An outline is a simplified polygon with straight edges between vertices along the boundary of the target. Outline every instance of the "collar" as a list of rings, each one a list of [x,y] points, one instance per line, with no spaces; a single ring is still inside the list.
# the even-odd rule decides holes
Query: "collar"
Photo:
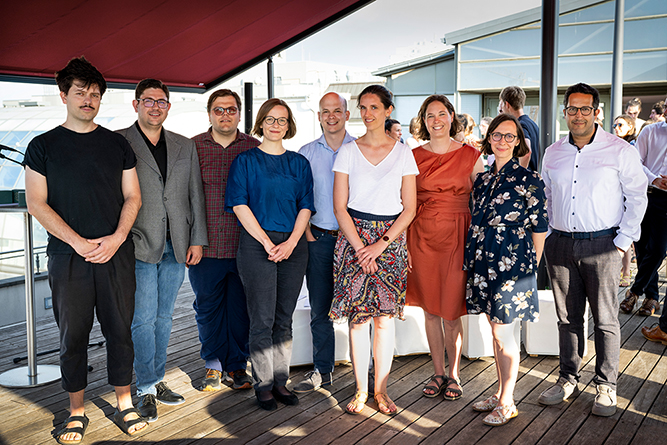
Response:
[[[165,134],[164,129],[162,126],[160,132],[160,137],[157,144],[154,145],[150,140],[145,134],[138,123],[138,121],[135,122],[136,129],[137,129],[149,148],[154,148],[161,144],[165,144]]]
[[[570,144],[574,146],[579,150],[583,149],[583,147],[579,148],[574,141],[574,140],[570,131],[568,134],[568,140]],[[596,122],[595,125],[595,130],[589,141],[586,145],[590,145],[594,140],[597,133],[598,128],[598,124]]]
[[[328,144],[327,142],[324,134],[322,134],[316,141],[316,142],[324,147],[328,150],[332,152],[336,153],[339,151],[334,151]],[[345,136],[342,142],[341,146],[354,140],[357,139],[352,136],[345,129]]]
[[[245,140],[250,138],[249,136],[237,129],[237,133],[236,137],[233,142],[231,142],[228,146],[228,147],[233,145],[242,140]],[[209,142],[213,143],[217,145],[222,145],[215,141],[215,140],[212,135],[212,127],[209,127],[209,128],[205,134],[207,135],[205,137]]]

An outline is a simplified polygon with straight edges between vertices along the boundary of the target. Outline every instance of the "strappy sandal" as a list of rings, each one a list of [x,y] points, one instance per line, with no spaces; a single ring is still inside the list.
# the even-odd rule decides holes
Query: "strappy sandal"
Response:
[[[390,416],[397,415],[398,409],[392,400],[388,396],[386,393],[376,393],[374,396],[374,400],[378,406],[378,410],[383,414]],[[392,410],[390,407],[392,404],[394,407]]]
[[[658,301],[651,298],[645,297],[641,307],[640,308],[637,313],[638,315],[647,317],[652,316],[656,312],[660,310],[660,305]]]
[[[621,312],[628,314],[632,312],[638,299],[638,295],[637,295],[630,290],[627,290],[625,299],[620,303],[619,308]]]
[[[140,412],[135,407],[131,407],[122,411],[116,410],[113,419],[116,424],[123,432],[129,436],[132,436],[144,430],[148,424],[145,419],[141,416]],[[130,427],[144,422],[145,426],[130,433]],[[138,416],[136,419],[125,420],[126,415],[134,413]]]
[[[422,392],[425,397],[432,398],[437,397],[442,391],[443,387],[447,385],[449,379],[442,375],[433,375],[430,380],[428,384],[423,387]],[[431,393],[427,393],[426,390],[430,390],[434,392]],[[442,383],[437,383],[439,378]]]
[[[631,274],[629,275],[621,275],[621,277],[619,285],[621,287],[629,287],[631,284],[631,280],[632,276]]]
[[[462,390],[461,383],[459,378],[448,378],[447,380],[448,382],[446,387],[444,390],[444,399],[450,401],[454,401],[460,399],[462,396]],[[458,387],[450,387],[450,385],[454,385],[454,383]],[[447,395],[448,392],[454,395]]]
[[[54,437],[58,443],[65,445],[79,444],[83,439],[87,428],[89,423],[88,417],[84,414],[83,416],[71,416],[66,419],[63,424],[60,430],[56,433]],[[65,440],[61,438],[70,433],[75,433],[80,435],[80,439],[69,440]],[[73,422],[79,422],[83,425],[80,427],[72,427],[68,428],[67,425]]]
[[[512,419],[518,416],[518,411],[514,403],[506,406],[500,405],[496,406],[490,414],[483,419],[483,423],[490,426],[501,426],[506,424]],[[502,412],[507,409],[508,413],[506,415]]]
[[[364,408],[366,402],[368,398],[368,393],[361,391],[357,391],[353,399],[348,404],[345,409],[346,412],[350,414],[355,415],[359,414]]]
[[[479,412],[489,412],[495,409],[499,401],[498,397],[494,393],[494,395],[484,400],[477,402],[472,405],[472,409]]]

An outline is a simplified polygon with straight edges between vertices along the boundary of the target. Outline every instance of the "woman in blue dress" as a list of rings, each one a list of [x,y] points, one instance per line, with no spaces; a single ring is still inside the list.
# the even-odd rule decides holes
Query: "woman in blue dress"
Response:
[[[250,324],[249,349],[256,396],[260,407],[267,410],[277,409],[276,400],[288,405],[298,405],[298,398],[286,388],[292,349],[292,317],[303,281],[308,259],[308,251],[304,233],[311,214],[315,212],[311,169],[306,157],[283,148],[283,139],[288,139],[296,135],[296,124],[289,106],[281,99],[270,99],[259,108],[253,132],[264,139],[259,146],[239,154],[231,164],[225,199],[225,210],[235,213],[242,227],[237,256],[237,266],[246,296]]]
[[[466,248],[464,268],[468,274],[466,305],[469,314],[487,314],[492,328],[494,353],[499,382],[497,393],[487,399],[473,404],[473,410],[492,412],[484,418],[484,423],[493,426],[503,425],[518,414],[513,398],[513,392],[517,377],[520,358],[519,347],[514,340],[512,324],[515,320],[537,321],[539,314],[536,275],[538,263],[541,257],[548,224],[544,185],[539,175],[521,166],[517,158],[529,152],[522,129],[517,119],[507,114],[501,114],[492,121],[482,144],[482,154],[495,154],[495,161],[488,171],[478,175],[473,186],[473,210]]]

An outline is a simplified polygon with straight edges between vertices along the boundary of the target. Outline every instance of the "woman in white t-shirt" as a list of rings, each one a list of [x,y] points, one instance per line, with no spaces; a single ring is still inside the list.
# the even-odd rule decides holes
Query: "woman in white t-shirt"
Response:
[[[379,411],[388,415],[396,414],[397,407],[386,394],[394,347],[394,325],[392,317],[402,318],[407,278],[407,256],[405,231],[415,215],[416,207],[416,176],[419,172],[410,148],[385,134],[384,123],[393,110],[392,93],[381,85],[370,85],[359,96],[359,110],[367,131],[362,137],[341,147],[334,164],[334,211],[340,227],[334,258],[334,295],[330,315],[331,319],[347,319],[350,327],[351,354],[357,388],[355,398],[345,407],[348,413],[357,414],[363,410],[368,396],[368,367],[370,359],[369,322],[374,321],[375,399]]]

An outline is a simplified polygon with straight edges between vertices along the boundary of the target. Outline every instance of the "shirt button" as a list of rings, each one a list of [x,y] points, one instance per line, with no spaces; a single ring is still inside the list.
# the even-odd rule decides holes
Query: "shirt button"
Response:
[[[578,165],[574,166],[577,168],[578,168]]]
[[[574,184],[575,183],[578,181],[574,180]]]
[[[572,214],[573,215],[575,215],[574,211]]]
[[[166,218],[162,218],[162,221],[165,222],[166,220]]]
[[[167,201],[167,197],[164,197],[163,200],[166,201]]]

